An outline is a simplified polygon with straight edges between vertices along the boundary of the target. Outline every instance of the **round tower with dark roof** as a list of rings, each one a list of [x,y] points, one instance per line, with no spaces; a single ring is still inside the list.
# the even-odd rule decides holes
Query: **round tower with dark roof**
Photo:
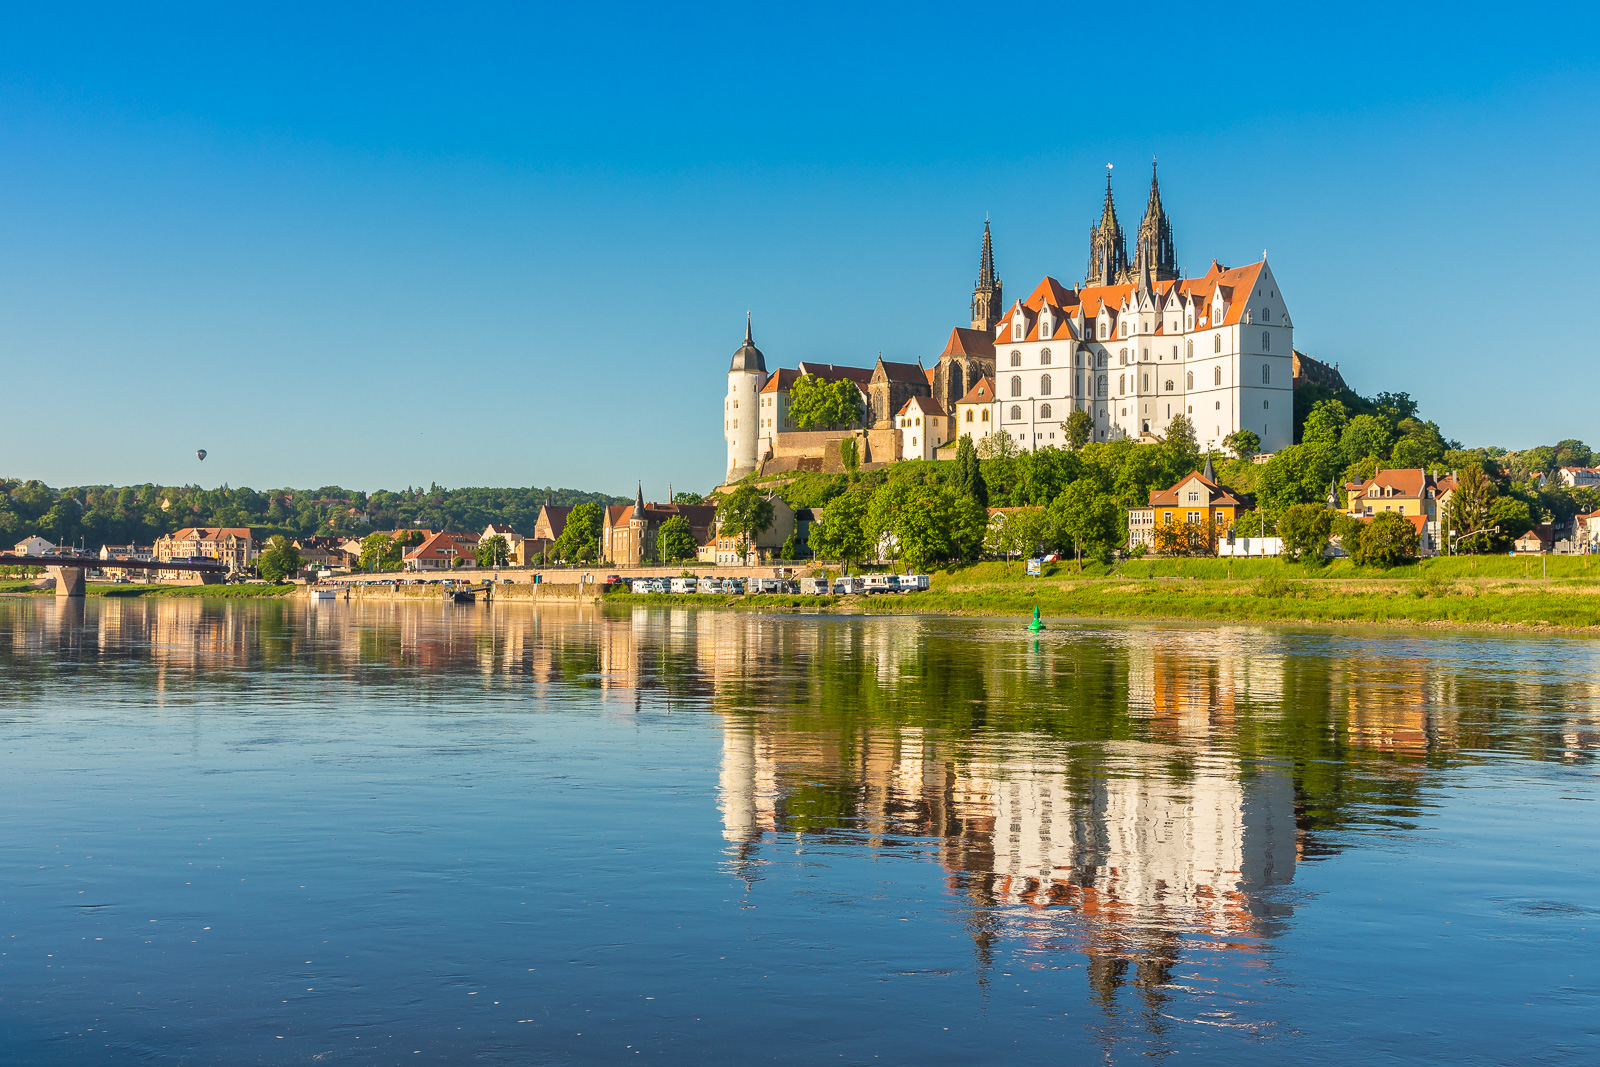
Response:
[[[760,393],[767,377],[763,353],[753,344],[751,323],[747,312],[746,336],[743,343],[733,356],[729,373],[729,388],[724,400],[725,439],[728,449],[728,466],[725,481],[731,483],[756,471],[760,459],[758,452],[761,428]]]

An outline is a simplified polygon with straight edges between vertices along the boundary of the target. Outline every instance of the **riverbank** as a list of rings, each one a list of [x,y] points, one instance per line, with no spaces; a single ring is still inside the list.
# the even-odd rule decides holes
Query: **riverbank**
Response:
[[[185,584],[181,585],[146,584],[114,584],[90,583],[84,588],[87,597],[114,598],[169,598],[270,599],[304,595],[305,587],[290,584],[278,586],[262,584],[224,585]],[[53,588],[38,588],[31,579],[0,582],[0,594],[44,596],[54,597]]]

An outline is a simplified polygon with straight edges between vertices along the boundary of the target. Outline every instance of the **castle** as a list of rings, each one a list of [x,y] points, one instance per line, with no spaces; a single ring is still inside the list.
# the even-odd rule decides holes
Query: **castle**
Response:
[[[724,409],[728,482],[758,470],[838,469],[841,440],[855,438],[859,460],[872,464],[953,453],[951,446],[960,436],[1009,435],[1020,450],[1066,445],[1068,419],[1074,410],[1090,414],[1093,440],[1160,439],[1178,414],[1188,418],[1202,447],[1220,449],[1235,430],[1255,431],[1265,453],[1293,444],[1293,324],[1271,269],[1264,260],[1230,270],[1214,260],[1201,277],[1183,278],[1177,262],[1176,244],[1153,165],[1148,204],[1135,236],[1132,258],[1116,212],[1109,169],[1101,218],[1090,230],[1087,271],[1076,289],[1046,276],[1026,298],[1006,306],[986,221],[969,325],[953,328],[934,368],[878,360],[873,369],[806,363],[769,374],[748,322],[745,341],[733,357]],[[861,424],[838,431],[797,431],[788,410],[789,390],[802,374],[856,383],[866,414]]]

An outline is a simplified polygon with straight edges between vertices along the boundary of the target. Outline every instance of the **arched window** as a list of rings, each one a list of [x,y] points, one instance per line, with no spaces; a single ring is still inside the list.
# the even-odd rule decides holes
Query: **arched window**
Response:
[[[1220,366],[1214,368],[1214,386],[1222,386],[1222,370]]]
[[[1263,364],[1261,373],[1262,384],[1270,384],[1270,365]]]
[[[1074,395],[1078,396],[1082,396],[1082,375],[1080,371],[1074,375]]]
[[[1169,379],[1165,381],[1165,390],[1170,393],[1174,390],[1174,381]]]
[[[1128,334],[1128,324],[1125,320],[1120,323],[1120,335],[1122,338],[1126,338]]]
[[[1192,358],[1194,349],[1193,340],[1191,339],[1186,342],[1186,354],[1187,358]]]
[[[1220,333],[1214,335],[1214,352],[1219,353],[1222,351],[1222,339]]]
[[[1194,373],[1191,371],[1187,373],[1186,386],[1188,390],[1194,390]]]
[[[1262,352],[1270,352],[1270,331],[1263,331],[1262,336]]]
[[[1020,421],[1022,417],[1022,412],[1020,406],[1012,405],[1010,416],[1012,421]]]
[[[1084,364],[1084,355],[1082,351],[1078,351],[1075,355],[1075,365],[1081,368]]]
[[[1042,365],[1051,365],[1051,353],[1050,349],[1046,348],[1041,350],[1040,357],[1040,361]]]
[[[1040,390],[1040,395],[1050,395],[1052,386],[1051,377],[1049,374],[1044,374],[1041,379]]]
[[[990,421],[990,413],[988,409],[984,408],[981,414],[981,421],[986,422]]]
[[[1011,377],[1011,395],[1014,397],[1020,397],[1022,394],[1022,380],[1019,375]]]
[[[1126,375],[1119,375],[1119,394],[1126,392]]]
[[[1099,375],[1097,381],[1097,387],[1098,395],[1103,398],[1107,395],[1107,375]]]
[[[1128,350],[1125,348],[1121,348],[1119,354],[1119,360],[1121,365],[1127,365]]]
[[[974,416],[973,411],[970,407],[966,412],[965,421],[970,423],[974,421]]]
[[[1271,322],[1270,309],[1264,306],[1261,310],[1261,318],[1263,323]]]
[[[1021,352],[1013,350],[1010,354],[1010,366],[1015,367],[1021,367]]]
[[[1269,401],[1263,400],[1263,406],[1264,410],[1269,408]]]
[[[1147,373],[1143,375],[1142,387],[1143,391],[1148,392],[1150,389],[1149,376]]]
[[[1044,419],[1052,418],[1051,405],[1047,404],[1041,405],[1040,413],[1040,417]]]

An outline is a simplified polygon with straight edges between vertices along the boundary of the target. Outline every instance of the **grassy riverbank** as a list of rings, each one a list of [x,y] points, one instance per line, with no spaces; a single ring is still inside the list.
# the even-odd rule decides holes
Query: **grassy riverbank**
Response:
[[[116,585],[90,583],[84,588],[87,597],[122,598],[196,598],[244,599],[277,598],[292,596],[304,588],[296,585],[184,585],[138,584]],[[29,594],[43,596],[54,596],[53,589],[38,589],[28,580],[0,581],[0,594]]]

